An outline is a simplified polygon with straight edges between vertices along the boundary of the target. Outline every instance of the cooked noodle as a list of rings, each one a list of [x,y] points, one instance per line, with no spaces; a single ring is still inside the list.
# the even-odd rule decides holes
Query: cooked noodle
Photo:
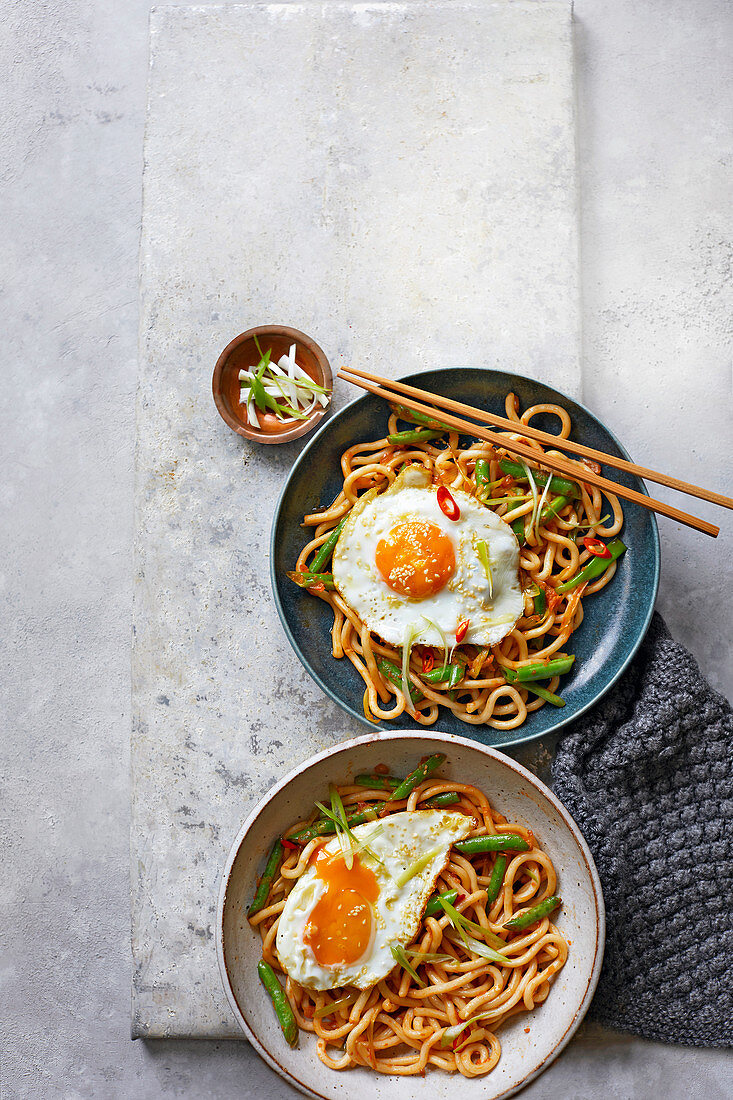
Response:
[[[413,943],[421,952],[449,955],[452,961],[421,963],[413,955],[413,963],[426,986],[422,987],[399,965],[387,977],[362,991],[346,987],[327,992],[311,991],[288,977],[285,990],[300,1029],[315,1034],[318,1058],[334,1071],[361,1065],[385,1074],[417,1075],[430,1066],[469,1077],[483,1076],[495,1067],[502,1051],[496,1032],[512,1017],[532,1010],[547,998],[553,979],[567,959],[568,944],[548,916],[520,931],[511,932],[501,926],[519,909],[525,910],[556,894],[556,873],[551,861],[527,828],[509,822],[493,809],[478,787],[429,778],[414,790],[407,800],[390,803],[389,813],[420,809],[423,801],[445,791],[458,792],[461,800],[450,807],[475,818],[471,836],[501,833],[520,834],[531,849],[508,857],[501,891],[493,904],[487,906],[487,889],[498,854],[462,855],[452,849],[449,862],[434,885],[438,892],[460,891],[454,907],[468,918],[506,941],[500,952],[511,962],[502,966],[473,955],[445,915],[424,917]],[[288,894],[327,837],[321,837],[288,854],[274,880],[264,908],[249,920],[261,931],[263,958],[281,972],[275,942],[280,915]],[[355,786],[338,787],[345,806],[382,806],[390,792]],[[465,1033],[444,1049],[440,1043],[446,1028],[468,1022]],[[287,833],[294,833],[311,820],[294,823]],[[329,1014],[323,1011],[345,998],[349,1000]],[[479,1014],[489,1014],[471,1022]]]
[[[534,504],[531,494],[517,506],[487,502],[507,524],[524,519],[526,540],[520,551],[520,579],[525,596],[524,614],[499,645],[483,648],[471,644],[457,647],[451,659],[466,666],[463,678],[456,688],[425,683],[420,677],[422,658],[417,646],[410,657],[409,677],[422,696],[416,703],[406,700],[399,685],[379,671],[377,657],[401,664],[401,650],[380,640],[336,591],[308,590],[333,608],[332,651],[334,658],[348,658],[364,681],[363,713],[371,721],[394,720],[406,711],[422,726],[436,723],[440,706],[450,709],[462,722],[508,730],[522,725],[528,714],[546,704],[524,685],[507,683],[503,671],[551,657],[565,657],[567,641],[583,620],[583,598],[604,589],[617,571],[614,560],[597,579],[562,594],[555,589],[576,575],[593,556],[576,541],[577,534],[609,538],[621,531],[624,516],[617,497],[607,493],[608,515],[604,515],[601,490],[582,482],[588,465],[562,456],[576,467],[580,496],[567,502],[550,521],[531,526]],[[460,434],[446,431],[447,446],[436,445],[439,441],[408,445],[391,445],[387,437],[400,431],[397,413],[390,414],[386,437],[352,446],[341,457],[343,488],[330,507],[304,516],[304,526],[314,528],[313,536],[298,556],[295,571],[309,571],[309,562],[364,491],[374,487],[387,488],[405,465],[417,463],[429,470],[434,483],[479,495],[473,471],[479,458],[489,461],[491,483],[514,482],[504,477],[498,462],[514,456],[480,440],[460,448]],[[559,454],[522,435],[521,427],[540,414],[554,414],[560,422],[559,438],[568,438],[572,425],[567,411],[555,404],[535,404],[519,416],[514,393],[506,398],[506,416],[517,423],[517,431],[506,436],[531,446],[541,467],[543,455]],[[545,591],[547,607],[544,617],[534,615],[533,586]],[[553,695],[557,690],[559,676],[542,684]],[[553,502],[555,493],[545,496],[545,505]]]

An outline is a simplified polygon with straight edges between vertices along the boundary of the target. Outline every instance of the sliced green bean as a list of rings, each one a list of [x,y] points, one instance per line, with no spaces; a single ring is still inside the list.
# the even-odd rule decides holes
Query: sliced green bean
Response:
[[[574,655],[534,662],[520,666],[517,670],[503,669],[506,681],[512,683],[518,682],[522,684],[532,681],[548,679],[567,673],[571,669],[575,659]]]
[[[477,485],[481,485],[488,486],[490,483],[490,464],[487,459],[479,458],[476,462],[474,470],[474,477]]]
[[[331,557],[334,549],[348,517],[346,515],[331,532],[326,540],[317,551],[310,568],[310,572],[317,573],[321,571],[323,567]]]
[[[551,704],[558,707],[563,707],[566,705],[564,700],[560,696],[555,694],[533,682],[525,682],[520,685],[524,687],[529,691]],[[510,669],[504,669],[505,677],[508,683],[513,683],[517,682],[516,674]]]
[[[279,838],[272,848],[262,875],[259,880],[253,900],[247,912],[248,917],[252,917],[264,907],[273,881],[279,867],[284,851],[282,843]]]
[[[454,804],[460,801],[460,795],[456,792],[444,792],[426,800],[421,803],[421,808],[439,808]]]
[[[456,430],[438,421],[433,419],[422,413],[412,410],[400,405],[393,405],[391,407],[398,417],[403,421],[425,425],[433,429],[442,429],[442,433]]]
[[[569,502],[568,497],[560,495],[544,506],[540,514],[540,522],[544,524],[556,517]]]
[[[454,844],[454,848],[463,854],[472,855],[489,852],[506,851],[528,851],[530,846],[524,838],[515,834],[494,834],[486,836],[470,837]]]
[[[287,576],[300,587],[307,589],[322,584],[325,589],[330,591],[335,589],[334,578],[332,573],[319,573],[308,571],[288,571]]]
[[[408,797],[412,791],[428,778],[430,774],[441,766],[446,760],[445,754],[438,753],[430,756],[421,762],[416,769],[405,778],[399,787],[395,789],[387,801],[399,801]]]
[[[423,681],[434,685],[446,683],[449,688],[454,688],[458,684],[465,674],[465,666],[459,663],[451,663],[446,666],[445,670],[441,667],[437,667],[426,673],[421,673],[420,676]]]
[[[501,890],[508,860],[506,855],[498,855],[493,868],[487,888],[487,904],[490,905],[496,900]]]
[[[391,434],[387,437],[390,444],[400,445],[409,444],[418,444],[440,438],[445,432],[425,429],[417,429],[413,431],[405,431]]]
[[[540,470],[532,469],[532,475],[537,485],[544,488],[551,476],[553,480],[553,487],[558,494],[571,498],[576,498],[581,495],[579,486],[574,482]],[[509,475],[519,481],[529,481],[523,465],[503,457],[498,464],[504,473]]]
[[[401,688],[402,684],[402,675],[401,670],[397,665],[383,657],[377,657],[376,661],[379,672],[389,679],[397,686]],[[412,684],[410,687],[410,694],[412,702],[415,703],[423,698],[422,692]]]
[[[271,966],[263,960],[258,963],[258,975],[273,1004],[275,1012],[288,1045],[292,1048],[296,1047],[298,1043],[298,1028],[296,1020],[286,994],[276,976]]]
[[[434,893],[428,900],[424,915],[427,916],[443,915],[443,910],[441,904],[441,899],[450,904],[453,904],[457,898],[458,894],[458,890],[454,890],[441,893]]]
[[[353,784],[371,789],[385,790],[393,790],[402,782],[399,778],[387,775],[371,774],[360,774],[355,777]]]
[[[605,545],[611,557],[594,557],[572,578],[557,587],[556,591],[561,594],[565,593],[580,584],[595,579],[600,576],[611,563],[619,558],[628,549],[620,539],[614,539]]]
[[[524,517],[520,517],[512,522],[511,526],[521,548],[524,545],[526,540],[525,535],[525,526]]]
[[[507,929],[517,930],[521,930],[549,915],[561,904],[561,898],[558,896],[552,896],[545,899],[535,906],[517,915],[507,922],[503,927]]]

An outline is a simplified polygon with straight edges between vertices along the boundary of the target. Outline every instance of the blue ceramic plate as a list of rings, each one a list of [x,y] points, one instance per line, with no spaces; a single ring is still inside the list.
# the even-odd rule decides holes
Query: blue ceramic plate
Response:
[[[347,658],[335,660],[331,653],[332,610],[286,578],[308,537],[301,525],[303,515],[331,502],[341,490],[340,456],[351,444],[381,437],[386,430],[387,406],[382,399],[366,394],[343,409],[318,431],[295,463],[278,502],[273,523],[271,547],[271,579],[277,609],[289,639],[300,661],[319,686],[354,718],[374,730],[362,713],[363,681]],[[584,602],[585,620],[573,635],[571,651],[577,655],[573,671],[561,679],[560,690],[567,704],[563,709],[547,705],[529,715],[522,727],[505,731],[463,723],[446,710],[440,713],[435,728],[500,748],[525,742],[557,730],[585,712],[613,685],[631,660],[648,628],[657,594],[660,566],[659,538],[654,514],[636,505],[624,503],[625,523],[621,535],[628,548],[610,585]],[[506,393],[512,391],[518,395],[522,409],[540,402],[564,405],[572,417],[573,437],[597,449],[629,459],[628,454],[614,436],[583,406],[548,386],[523,377],[494,370],[452,368],[406,377],[403,381],[504,416]],[[644,493],[643,482],[629,474],[609,470],[618,482]],[[380,728],[414,729],[414,720],[405,714],[395,721],[381,723]],[[538,416],[532,424],[547,431],[556,431],[557,419],[549,416],[545,424]]]

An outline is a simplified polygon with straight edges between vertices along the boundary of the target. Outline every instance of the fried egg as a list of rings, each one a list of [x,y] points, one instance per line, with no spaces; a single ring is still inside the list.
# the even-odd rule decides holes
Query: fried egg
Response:
[[[276,943],[279,960],[289,976],[310,989],[325,990],[346,984],[364,989],[387,975],[396,965],[390,948],[409,944],[417,933],[422,915],[437,878],[446,865],[451,845],[467,836],[475,822],[466,815],[437,810],[400,812],[381,820],[357,826],[352,832],[357,843],[350,870],[337,837],[325,844],[289,894],[279,920]]]
[[[493,646],[511,631],[524,610],[519,577],[519,547],[512,529],[499,517],[464,490],[449,490],[461,514],[455,521],[442,513],[430,475],[422,466],[414,465],[404,468],[389,489],[378,495],[376,488],[361,496],[350,512],[333,553],[333,583],[343,598],[373,632],[386,642],[401,646],[409,634],[411,641],[438,647],[443,643],[441,630],[451,645],[462,622],[469,622],[462,642]],[[479,556],[479,545],[484,542],[488,555],[488,570]]]

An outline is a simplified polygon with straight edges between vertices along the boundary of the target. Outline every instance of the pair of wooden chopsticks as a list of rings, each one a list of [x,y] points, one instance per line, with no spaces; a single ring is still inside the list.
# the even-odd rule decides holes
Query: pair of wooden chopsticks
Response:
[[[714,537],[720,533],[718,526],[585,469],[581,473],[569,461],[555,455],[539,454],[526,444],[449,414],[454,412],[470,418],[537,441],[546,446],[567,451],[733,510],[733,499],[581,444],[496,415],[460,402],[399,382],[352,368],[345,368],[338,372],[338,377],[387,400],[436,419],[436,409],[442,410],[437,419],[464,434],[474,436],[570,479],[587,483]]]

